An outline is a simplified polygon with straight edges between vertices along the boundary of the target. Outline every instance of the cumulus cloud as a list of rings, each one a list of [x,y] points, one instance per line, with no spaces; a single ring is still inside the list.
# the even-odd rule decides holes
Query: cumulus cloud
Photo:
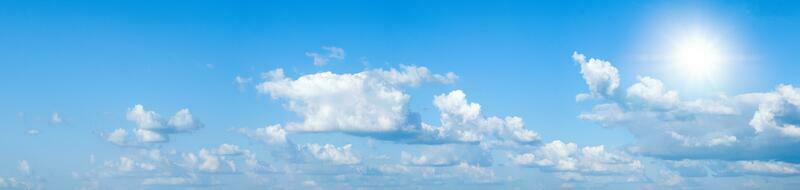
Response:
[[[619,86],[620,78],[617,69],[608,62],[603,60],[592,58],[587,61],[586,56],[577,52],[573,52],[572,58],[576,62],[580,64],[581,70],[580,72],[589,87],[591,95],[605,97],[614,95],[615,91]]]
[[[138,145],[144,143],[152,143],[165,142],[169,140],[169,134],[192,132],[203,127],[203,124],[196,119],[192,114],[189,109],[181,109],[173,116],[167,120],[162,119],[160,115],[153,111],[145,110],[143,105],[137,104],[126,113],[126,119],[134,123],[137,127],[129,131],[124,129],[119,128],[110,133],[104,135],[105,140],[117,145]],[[130,132],[136,138],[128,138]]]
[[[263,142],[267,144],[276,145],[284,144],[288,141],[286,137],[287,133],[285,129],[281,125],[273,125],[265,127],[253,129],[241,128],[236,131],[243,134],[249,138],[255,140]]]
[[[290,123],[285,126],[289,131],[314,132],[337,131],[353,133],[368,133],[398,131],[404,128],[413,128],[419,123],[413,118],[415,114],[407,109],[410,97],[402,91],[401,87],[417,85],[421,82],[436,80],[424,67],[404,66],[402,71],[392,69],[388,70],[376,69],[353,74],[336,74],[327,72],[305,75],[295,79],[286,78],[282,69],[276,69],[265,74],[267,80],[256,87],[260,93],[268,94],[277,99],[286,99],[288,103],[287,108],[304,118],[303,123]]]
[[[216,154],[221,155],[237,155],[242,153],[244,151],[240,150],[239,146],[235,145],[227,144],[223,144],[219,146],[221,147],[217,147]]]
[[[468,102],[466,98],[466,94],[460,90],[456,90],[449,93],[438,95],[434,97],[434,105],[439,109],[441,126],[434,126],[423,123],[422,128],[425,133],[436,141],[442,141],[491,144],[502,144],[507,142],[528,144],[538,142],[539,136],[536,132],[526,129],[521,118],[513,116],[508,116],[503,118],[497,117],[484,117],[481,113],[481,108],[480,104]]]
[[[407,143],[437,144],[448,143],[469,143],[486,145],[529,144],[538,142],[540,136],[535,132],[525,128],[522,118],[513,116],[501,117],[486,117],[481,114],[480,104],[468,102],[463,91],[458,90],[445,94],[435,96],[433,103],[440,111],[441,126],[422,123],[418,114],[407,109],[411,97],[403,92],[405,87],[417,86],[425,82],[450,83],[458,77],[451,73],[443,75],[433,74],[425,67],[400,65],[401,69],[375,69],[352,74],[336,74],[327,72],[305,75],[295,79],[287,78],[281,68],[263,74],[266,81],[256,86],[260,93],[268,94],[275,99],[284,99],[288,101],[286,107],[303,118],[303,122],[291,122],[281,126],[250,130],[238,130],[250,137],[278,141],[269,143],[285,142],[285,131],[296,132],[341,132],[362,136],[368,136],[379,139]]]
[[[690,100],[682,100],[677,91],[669,90],[666,84],[657,79],[646,76],[638,76],[638,82],[628,87],[625,96],[608,97],[599,103],[590,111],[581,113],[578,118],[595,122],[605,127],[618,127],[627,129],[636,138],[636,142],[628,149],[633,152],[660,158],[681,159],[769,160],[796,162],[800,160],[800,155],[791,149],[800,144],[800,130],[796,125],[800,124],[798,114],[800,110],[800,90],[790,85],[779,85],[773,92],[751,93],[730,96],[722,95],[715,97]],[[596,77],[588,77],[584,73],[584,78],[591,89],[596,89]],[[573,54],[573,58],[582,63],[587,63],[581,54]],[[614,67],[608,62],[603,61],[602,67]]]
[[[352,151],[352,146],[353,145],[349,144],[339,147],[329,144],[319,145],[321,144],[308,144],[299,146],[299,150],[300,149],[309,154],[315,159],[327,162],[338,165],[351,165],[360,163],[361,159]]]
[[[121,173],[141,172],[145,172],[157,170],[157,166],[152,163],[146,162],[138,162],[132,158],[127,156],[123,156],[121,157],[120,157],[118,162],[108,162],[105,164],[109,167],[113,167],[114,168]]]
[[[164,150],[157,148],[144,148],[124,154],[117,159],[103,161],[101,167],[85,172],[73,172],[73,178],[84,180],[89,188],[99,188],[104,187],[101,183],[111,180],[115,181],[122,180],[134,180],[144,188],[151,188],[143,186],[186,186],[201,187],[221,184],[214,176],[223,175],[259,175],[266,172],[276,172],[269,165],[256,158],[256,154],[249,150],[234,144],[222,144],[216,147],[201,148],[198,152],[182,152],[175,150]]]
[[[762,101],[758,104],[758,108],[749,123],[758,134],[773,132],[792,138],[800,139],[800,128],[797,127],[800,123],[796,121],[799,118],[798,113],[800,113],[800,89],[794,87],[790,85],[779,85],[775,92],[759,95],[752,95],[755,96],[759,96]]]
[[[230,171],[236,171],[235,164],[225,164],[229,161],[223,155],[219,154],[220,149],[224,149],[233,148],[228,146],[222,145],[218,150],[202,148],[197,154],[193,153],[186,153],[182,154],[183,162],[184,167],[192,171],[197,171],[213,173],[215,172]]]
[[[547,171],[559,171],[578,172],[592,174],[636,174],[642,172],[643,166],[641,162],[621,153],[612,153],[607,151],[603,145],[597,146],[589,146],[580,148],[574,143],[567,143],[557,140],[543,145],[533,152],[510,156],[510,160],[515,164],[521,166],[542,168]]]
[[[676,91],[666,90],[663,84],[660,80],[654,79],[650,77],[642,77],[638,77],[639,82],[631,86],[627,90],[627,97],[631,102],[638,103],[637,105],[653,106],[654,107],[664,109],[669,109],[675,106],[679,103],[678,94]]]
[[[155,129],[159,128],[163,125],[159,115],[152,111],[148,111],[144,110],[144,108],[141,104],[137,104],[126,113],[126,118],[130,121],[134,122],[139,128],[144,129]]]
[[[150,143],[164,142],[168,140],[166,136],[160,133],[155,132],[150,130],[142,129],[134,129],[133,131],[136,137],[136,138],[139,142]]]
[[[203,126],[198,121],[197,123],[189,110],[184,108],[184,109],[179,110],[174,116],[170,118],[169,123],[168,121],[169,126],[172,126],[174,131],[179,132],[183,132],[195,130]]]
[[[128,135],[128,133],[125,129],[119,128],[118,128],[106,136],[106,140],[114,144],[119,145],[125,145],[128,141],[126,140]]]

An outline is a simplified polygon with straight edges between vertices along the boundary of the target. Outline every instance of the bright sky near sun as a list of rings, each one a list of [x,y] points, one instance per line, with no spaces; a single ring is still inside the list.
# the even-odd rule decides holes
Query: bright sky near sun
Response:
[[[719,2],[706,1],[390,1],[0,1],[0,25],[0,189],[662,189],[791,189],[800,182],[800,77],[800,64],[795,63],[800,36],[800,8],[794,1]]]

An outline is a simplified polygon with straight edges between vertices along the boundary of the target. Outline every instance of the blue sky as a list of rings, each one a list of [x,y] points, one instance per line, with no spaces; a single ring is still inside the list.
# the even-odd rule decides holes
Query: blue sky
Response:
[[[786,189],[800,183],[800,154],[795,152],[800,140],[800,81],[795,55],[800,39],[800,6],[790,1],[613,1],[393,1],[389,2],[355,1],[0,1],[0,100],[0,189],[299,189]]]

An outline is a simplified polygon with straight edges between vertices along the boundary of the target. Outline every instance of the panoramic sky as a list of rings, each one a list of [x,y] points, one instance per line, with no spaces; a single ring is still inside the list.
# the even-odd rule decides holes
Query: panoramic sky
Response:
[[[10,1],[0,2],[0,189],[788,189],[800,186],[800,51],[800,4],[792,1],[296,1]]]

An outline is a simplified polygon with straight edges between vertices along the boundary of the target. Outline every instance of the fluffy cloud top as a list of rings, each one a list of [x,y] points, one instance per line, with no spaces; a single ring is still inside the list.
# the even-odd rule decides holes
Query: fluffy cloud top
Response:
[[[674,106],[679,103],[678,92],[666,90],[663,84],[660,80],[654,79],[650,77],[638,77],[639,83],[634,84],[627,89],[627,97],[630,101],[639,103],[648,106],[652,106],[657,108],[668,109]]]
[[[603,60],[592,58],[587,61],[586,56],[577,52],[573,52],[572,58],[576,62],[580,64],[581,68],[580,72],[589,87],[591,95],[598,96],[612,96],[615,92],[615,91],[619,86],[620,81],[617,69],[608,62]]]
[[[243,128],[238,130],[238,132],[243,134],[248,137],[252,139],[266,143],[272,145],[283,144],[287,142],[287,138],[286,137],[287,133],[285,129],[280,125],[272,125],[267,127],[252,129],[247,129]]]
[[[471,103],[466,100],[466,96],[462,90],[456,90],[449,93],[435,96],[433,102],[440,112],[440,116],[441,126],[432,126],[427,124],[423,124],[423,131],[439,141],[446,141],[493,144],[507,142],[522,143],[524,144],[538,142],[539,138],[538,133],[524,128],[523,120],[519,117],[509,116],[504,118],[496,117],[484,117],[481,113],[481,106],[476,103]]]
[[[325,131],[360,132],[380,132],[395,131],[410,125],[416,125],[415,121],[409,118],[412,114],[406,109],[410,97],[400,89],[404,86],[417,85],[424,81],[439,81],[437,75],[431,75],[425,67],[403,66],[403,70],[399,71],[394,69],[388,70],[377,69],[353,74],[336,74],[329,72],[324,72],[302,76],[296,79],[286,78],[282,69],[273,70],[265,74],[267,80],[257,86],[258,91],[265,94],[270,94],[273,98],[288,99],[288,108],[305,119],[302,123],[287,123],[287,129],[294,131],[321,132]]]
[[[752,96],[758,96],[762,101],[758,104],[758,108],[749,123],[758,134],[765,133],[774,132],[784,136],[794,138],[800,140],[800,129],[798,126],[800,123],[796,121],[800,118],[800,89],[794,87],[790,85],[779,85],[775,92]]]
[[[657,157],[676,159],[694,159],[759,160],[800,161],[800,155],[790,148],[800,144],[800,128],[797,128],[800,110],[800,90],[789,85],[779,85],[774,92],[741,94],[732,97],[724,96],[686,101],[681,99],[676,91],[670,90],[659,79],[640,75],[638,82],[628,87],[626,96],[622,97],[606,99],[590,111],[580,114],[579,118],[596,122],[607,127],[618,127],[627,128],[638,140],[630,149],[634,152]],[[594,90],[595,78],[583,76],[590,88]],[[609,62],[604,62],[603,67],[612,67]],[[577,54],[576,60],[581,60],[583,55]]]
[[[506,117],[485,117],[481,115],[480,104],[467,102],[465,92],[458,90],[434,97],[433,103],[440,111],[441,127],[420,122],[419,116],[407,109],[410,97],[402,91],[404,87],[419,85],[424,82],[450,83],[458,77],[451,73],[445,75],[431,74],[428,68],[402,65],[400,70],[394,69],[385,70],[381,69],[370,70],[352,74],[336,74],[327,72],[305,75],[295,79],[287,78],[280,68],[264,74],[267,80],[257,86],[259,92],[270,95],[274,98],[288,100],[287,108],[305,119],[301,122],[291,122],[282,127],[265,128],[242,132],[253,138],[257,137],[266,140],[273,139],[277,141],[268,143],[285,142],[285,135],[283,129],[296,132],[343,132],[351,134],[371,136],[380,139],[409,143],[439,144],[444,143],[480,143],[485,145],[502,144],[528,144],[538,142],[539,138],[538,134],[525,128],[521,118],[512,116]]]

